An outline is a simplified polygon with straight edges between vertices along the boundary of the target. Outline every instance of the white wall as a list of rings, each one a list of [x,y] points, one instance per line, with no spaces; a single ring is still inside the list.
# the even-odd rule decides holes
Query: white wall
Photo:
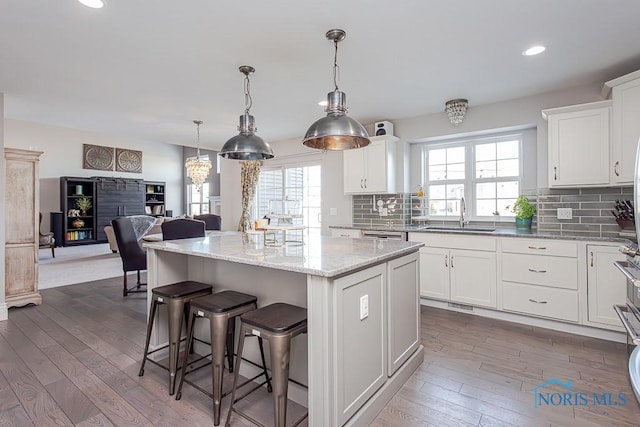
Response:
[[[0,257],[3,261],[0,265],[0,321],[8,319],[8,312],[5,300],[5,223],[4,225],[5,212],[4,201],[5,189],[4,140],[4,94],[0,92],[0,148],[3,152],[3,157],[0,163],[0,230]]]
[[[524,168],[528,171],[535,170],[537,177],[537,188],[548,188],[547,171],[547,122],[542,118],[541,110],[549,108],[599,101],[602,84],[596,84],[559,91],[546,93],[487,105],[473,106],[472,101],[462,124],[456,127],[450,124],[446,113],[442,113],[394,121],[394,128],[398,137],[410,142],[417,142],[442,138],[461,137],[472,134],[528,128],[536,129],[535,151],[531,151],[531,142],[525,138],[525,149],[523,154]],[[412,149],[411,164],[411,187],[421,184],[419,165],[420,157],[417,153],[418,146],[414,145]]]
[[[42,230],[49,230],[49,212],[60,212],[59,177],[64,176],[80,177],[101,176],[113,176],[166,182],[166,209],[172,209],[175,216],[182,213],[182,168],[182,146],[150,141],[113,136],[5,118],[5,143],[6,147],[40,150],[44,152],[40,159],[40,209],[43,214]],[[89,144],[143,151],[143,174],[110,171],[83,169],[83,144]]]
[[[549,108],[599,101],[602,84],[595,84],[559,91],[546,93],[492,104],[477,106],[470,99],[470,107],[462,124],[457,127],[452,126],[445,112],[404,119],[394,120],[394,133],[403,141],[414,143],[444,138],[450,138],[481,133],[528,129],[525,133],[523,155],[525,174],[525,185],[528,189],[534,187],[547,188],[547,122],[542,118],[541,110]],[[341,152],[324,152],[308,149],[300,144],[301,138],[270,143],[277,158],[264,162],[291,161],[304,158],[296,155],[315,151],[321,160],[322,170],[322,202],[323,234],[329,234],[328,225],[345,225],[352,224],[351,197],[343,195],[343,157]],[[238,162],[223,159],[221,173],[221,192],[223,207],[222,214],[225,229],[236,229],[240,214],[240,168]],[[419,144],[411,144],[408,151],[410,186],[405,186],[405,192],[421,183]],[[335,217],[328,214],[331,207],[336,208],[338,213]],[[365,127],[372,135],[373,123]],[[398,152],[405,150],[401,145]]]

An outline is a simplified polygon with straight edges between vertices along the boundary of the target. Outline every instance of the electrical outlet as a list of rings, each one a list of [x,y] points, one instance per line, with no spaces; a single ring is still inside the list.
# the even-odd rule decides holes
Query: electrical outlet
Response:
[[[388,208],[384,207],[381,207],[379,210],[379,214],[381,217],[384,216],[388,216]]]
[[[572,208],[557,208],[557,219],[572,219]]]
[[[360,320],[363,320],[368,317],[369,311],[368,295],[365,295],[360,297]]]

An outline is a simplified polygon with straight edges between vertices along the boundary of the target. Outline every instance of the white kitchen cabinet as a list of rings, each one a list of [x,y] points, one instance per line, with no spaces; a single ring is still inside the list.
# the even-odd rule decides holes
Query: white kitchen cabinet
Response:
[[[600,101],[600,102],[543,110],[543,115],[548,121],[548,150],[549,160],[548,167],[549,187],[604,186],[610,184],[610,131],[611,101]]]
[[[543,239],[524,239],[512,238],[501,240],[501,263],[502,267],[501,276],[502,302],[503,310],[573,322],[579,322],[578,263],[578,242]]]
[[[478,306],[496,308],[496,289],[497,285],[496,276],[496,254],[492,252],[488,252],[467,250],[450,250],[450,264],[451,300],[462,303]]]
[[[596,324],[607,325],[613,329],[622,331],[620,320],[613,309],[613,305],[624,305],[626,301],[626,281],[623,275],[613,266],[614,261],[620,261],[625,259],[624,255],[620,253],[617,246],[587,245],[587,281],[588,303],[588,321]]]
[[[423,297],[445,300],[450,300],[449,259],[449,249],[424,247],[419,250],[420,260],[420,295]]]
[[[496,308],[497,279],[496,258],[496,242],[495,238],[472,236],[457,236],[445,234],[423,233],[410,233],[409,240],[424,242],[427,246],[420,249],[420,295],[424,297],[462,303],[477,306]]]
[[[396,148],[395,144],[398,138],[391,136],[381,136],[379,137],[371,137],[371,143],[366,147],[358,149],[347,150],[343,151],[344,171],[344,194],[369,194],[392,193],[397,191],[395,180],[395,154]]]
[[[633,184],[636,152],[640,135],[640,79],[640,70],[636,72],[623,76],[605,83],[605,88],[611,89],[612,99],[612,162],[613,166],[612,179],[613,184]]]

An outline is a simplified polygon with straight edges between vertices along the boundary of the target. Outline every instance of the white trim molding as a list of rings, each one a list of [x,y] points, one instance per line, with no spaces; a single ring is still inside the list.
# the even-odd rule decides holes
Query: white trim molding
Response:
[[[2,302],[1,304],[0,302],[0,321],[3,321],[8,320],[8,308],[6,304],[7,303]]]

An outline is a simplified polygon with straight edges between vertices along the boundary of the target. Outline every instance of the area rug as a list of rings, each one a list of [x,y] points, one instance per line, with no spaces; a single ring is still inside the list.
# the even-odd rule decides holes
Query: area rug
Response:
[[[108,243],[103,244],[62,247],[55,249],[56,257],[52,257],[50,249],[39,249],[39,289],[44,289],[116,277],[122,275],[122,263],[119,254],[111,252]]]

